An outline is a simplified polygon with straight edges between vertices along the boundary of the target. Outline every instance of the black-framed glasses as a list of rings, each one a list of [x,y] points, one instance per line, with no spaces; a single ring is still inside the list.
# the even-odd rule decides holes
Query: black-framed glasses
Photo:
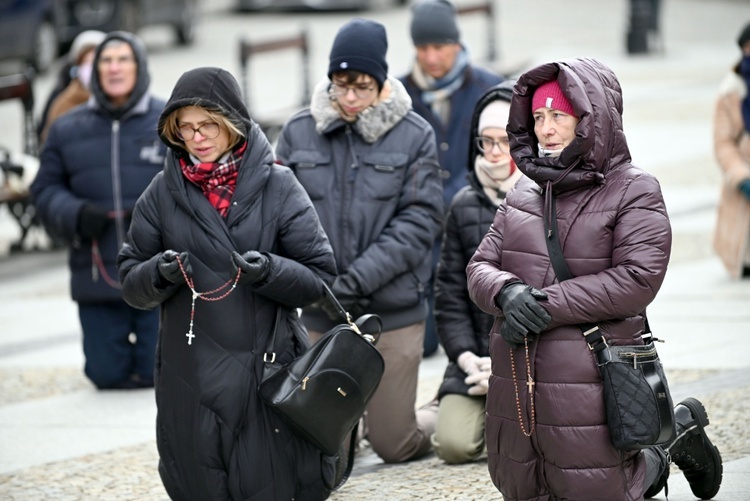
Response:
[[[372,97],[373,93],[375,90],[375,86],[367,87],[348,86],[332,83],[331,88],[331,92],[338,97],[344,97],[348,95],[349,90],[353,91],[357,98],[362,99],[366,99]]]
[[[186,141],[193,139],[196,132],[199,132],[205,139],[212,139],[218,136],[220,131],[219,123],[207,122],[194,129],[191,125],[185,124],[178,126],[178,134],[181,139]]]
[[[501,153],[505,154],[509,154],[510,150],[509,142],[508,138],[496,140],[492,138],[484,136],[479,136],[475,138],[475,142],[478,149],[483,153],[490,153],[493,147],[497,146]]]

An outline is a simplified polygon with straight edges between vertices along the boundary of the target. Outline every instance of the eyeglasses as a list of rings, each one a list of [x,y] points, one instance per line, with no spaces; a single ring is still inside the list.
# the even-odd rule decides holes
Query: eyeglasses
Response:
[[[499,140],[495,140],[489,137],[481,136],[475,138],[476,145],[479,150],[483,153],[490,153],[495,145],[497,146],[501,153],[505,154],[509,154],[510,150],[508,138],[504,138]]]
[[[193,139],[196,132],[199,132],[205,139],[212,139],[218,136],[220,131],[219,123],[209,122],[201,125],[197,128],[193,128],[191,125],[185,124],[178,126],[178,134],[181,139],[187,141]]]
[[[349,91],[352,90],[357,98],[362,99],[366,99],[371,97],[375,87],[353,87],[341,85],[334,83],[331,86],[331,92],[338,97],[343,97],[347,96]]]

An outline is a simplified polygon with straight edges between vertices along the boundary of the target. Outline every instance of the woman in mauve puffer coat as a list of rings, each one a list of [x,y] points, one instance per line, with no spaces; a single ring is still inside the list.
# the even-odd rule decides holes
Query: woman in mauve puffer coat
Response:
[[[606,424],[600,373],[577,324],[588,322],[598,324],[604,336],[613,344],[641,344],[646,307],[653,301],[665,277],[671,246],[671,228],[658,181],[651,175],[631,164],[631,157],[622,128],[622,95],[618,80],[609,68],[590,58],[543,64],[522,75],[515,86],[508,128],[513,159],[525,175],[498,210],[490,230],[467,267],[470,296],[482,310],[497,316],[490,334],[492,368],[487,405],[486,437],[490,475],[505,500],[641,500],[647,480],[646,454],[637,451],[621,452],[613,447]],[[534,286],[539,305],[544,308],[541,333],[528,338],[528,357],[522,339],[511,349],[504,323],[505,287],[514,285]],[[574,278],[559,283],[551,265],[545,241],[544,219],[554,195],[563,254]],[[534,111],[538,100],[547,108],[551,122],[561,118],[560,108],[573,120],[568,145],[537,139],[534,122],[545,118]],[[527,361],[534,385],[527,385]],[[655,458],[656,464],[666,465],[663,458]],[[514,390],[513,366],[517,377]]]

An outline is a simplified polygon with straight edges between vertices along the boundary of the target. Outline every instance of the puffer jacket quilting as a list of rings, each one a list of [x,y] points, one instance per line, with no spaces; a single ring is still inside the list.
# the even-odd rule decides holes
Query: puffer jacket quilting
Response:
[[[544,64],[524,75],[516,85],[509,126],[513,158],[528,178],[522,178],[497,212],[493,225],[467,268],[470,296],[483,310],[498,317],[492,329],[490,344],[493,367],[487,406],[487,438],[490,475],[506,500],[599,499],[642,499],[645,464],[641,453],[621,453],[612,446],[606,425],[600,374],[577,325],[584,322],[598,323],[605,337],[614,344],[640,344],[646,307],[653,300],[665,277],[671,246],[671,228],[657,179],[632,165],[622,128],[622,106],[620,85],[609,69],[591,59]],[[545,291],[549,299],[541,303],[553,318],[547,330],[530,347],[531,370],[535,383],[536,432],[528,439],[521,434],[514,392],[510,355],[514,357],[524,423],[528,431],[531,406],[527,398],[524,349],[511,350],[498,333],[504,319],[495,299],[504,285],[519,280]],[[557,159],[537,159],[530,98],[538,85],[556,77],[580,118],[576,138]],[[555,195],[560,236],[564,256],[575,278],[559,283],[556,278],[547,253],[544,228],[545,196],[550,188]],[[571,170],[556,184],[551,183],[570,166]]]

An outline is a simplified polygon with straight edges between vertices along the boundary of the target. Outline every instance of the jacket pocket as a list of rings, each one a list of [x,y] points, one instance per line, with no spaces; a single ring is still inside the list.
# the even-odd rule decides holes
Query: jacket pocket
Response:
[[[326,195],[332,192],[335,177],[332,172],[330,163],[331,161],[330,155],[314,150],[296,150],[291,153],[288,160],[288,166],[295,172],[296,176],[312,200],[317,200],[324,199]]]
[[[359,175],[361,180],[361,193],[369,199],[382,200],[389,200],[398,196],[402,188],[408,160],[408,154],[397,152],[369,152],[363,156],[363,166]]]

